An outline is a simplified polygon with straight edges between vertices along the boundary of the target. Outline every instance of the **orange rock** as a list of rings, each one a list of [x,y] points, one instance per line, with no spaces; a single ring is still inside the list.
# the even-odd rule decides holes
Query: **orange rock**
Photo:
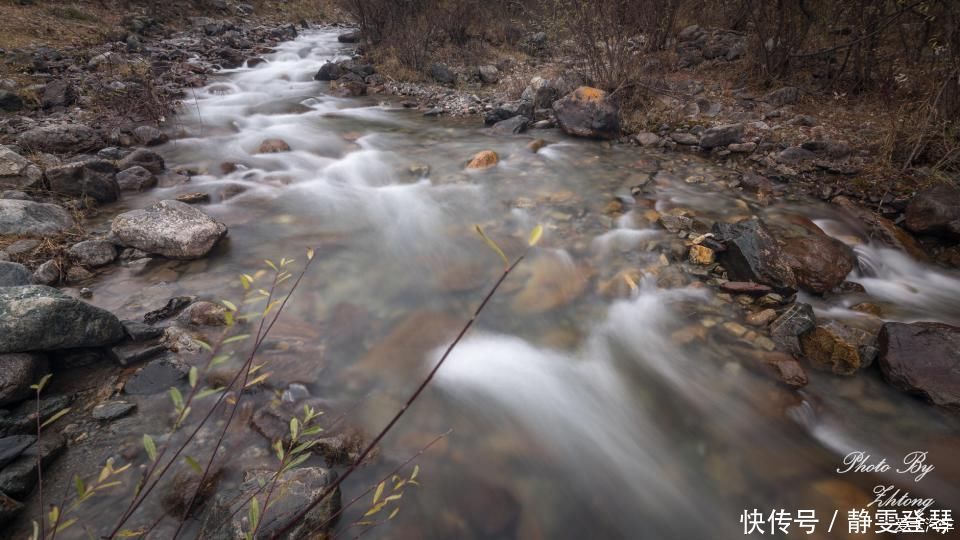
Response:
[[[287,152],[291,150],[291,147],[284,140],[277,138],[263,140],[256,153],[274,153]]]
[[[546,146],[547,142],[543,139],[538,138],[528,143],[527,147],[531,152],[536,153],[541,149]]]
[[[574,91],[574,96],[578,101],[589,102],[599,102],[606,98],[607,94],[605,91],[591,87],[583,86]]]
[[[496,152],[489,150],[488,150],[477,153],[466,167],[470,169],[485,169],[493,166],[497,164],[499,160],[499,157]]]

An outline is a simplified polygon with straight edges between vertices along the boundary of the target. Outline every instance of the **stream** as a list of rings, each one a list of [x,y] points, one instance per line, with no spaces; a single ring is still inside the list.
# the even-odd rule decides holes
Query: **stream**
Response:
[[[229,225],[229,237],[206,258],[195,261],[164,261],[142,268],[116,266],[94,284],[92,302],[129,319],[177,294],[235,300],[241,292],[237,276],[262,268],[264,259],[303,258],[307,246],[318,246],[315,263],[272,334],[266,353],[274,389],[297,383],[346,410],[349,422],[375,434],[405,400],[499,275],[502,262],[472,231],[477,223],[512,257],[522,253],[528,233],[542,223],[544,238],[504,285],[428,390],[381,445],[379,458],[343,487],[346,502],[447,429],[454,431],[417,459],[420,486],[407,488],[395,519],[363,535],[372,538],[739,538],[743,510],[815,509],[822,522],[871,501],[873,485],[890,482],[937,501],[935,507],[960,509],[960,420],[887,385],[875,368],[848,378],[809,370],[810,385],[792,390],[747,366],[754,346],[720,332],[722,322],[743,320],[739,308],[689,276],[683,240],[657,226],[651,214],[681,207],[708,221],[751,215],[801,214],[856,249],[861,265],[848,279],[863,284],[866,294],[825,299],[800,295],[822,315],[860,325],[868,316],[848,308],[863,300],[881,304],[884,320],[960,322],[960,277],[873,244],[862,227],[824,202],[787,197],[767,205],[725,184],[734,174],[697,156],[568,138],[557,130],[539,130],[515,137],[491,137],[476,119],[429,118],[392,97],[335,98],[313,76],[323,62],[351,55],[332,30],[306,31],[253,68],[228,69],[186,101],[173,124],[173,140],[158,149],[169,166],[193,170],[190,182],[127,196],[102,218],[191,191],[211,194],[204,211]],[[936,468],[921,484],[892,475],[836,474],[846,454],[858,449],[897,464],[907,452],[925,449]],[[239,469],[270,460],[268,441],[254,433],[227,439]],[[125,420],[124,433],[163,432],[167,417],[142,413]],[[643,199],[620,216],[606,211],[611,201],[646,182]],[[340,521],[337,538],[354,538],[369,496]],[[467,170],[464,165],[481,150],[496,150],[502,161],[490,170]],[[274,137],[288,142],[290,152],[256,154],[259,144]],[[140,403],[140,411],[170,406],[166,396]],[[526,145],[537,136],[550,143],[535,154]],[[816,532],[815,538],[843,538],[845,533]],[[703,339],[678,339],[687,331]]]

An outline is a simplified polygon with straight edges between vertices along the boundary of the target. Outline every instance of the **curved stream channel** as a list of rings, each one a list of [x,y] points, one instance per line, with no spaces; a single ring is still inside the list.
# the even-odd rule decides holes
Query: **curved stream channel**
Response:
[[[436,358],[437,350],[466,319],[499,274],[500,261],[471,230],[478,223],[512,255],[522,251],[527,233],[539,222],[546,230],[542,243],[507,282],[438,378],[383,444],[379,460],[345,486],[345,502],[450,427],[454,433],[419,458],[421,486],[407,491],[396,519],[364,536],[383,538],[741,538],[743,509],[816,509],[821,520],[863,504],[875,484],[895,482],[917,495],[937,498],[937,507],[960,509],[960,421],[887,385],[874,368],[849,379],[812,371],[808,387],[793,391],[748,368],[751,346],[726,335],[717,326],[742,315],[684,274],[684,242],[649,221],[649,211],[685,207],[706,221],[751,214],[796,213],[812,218],[832,235],[856,245],[865,273],[849,277],[867,287],[867,296],[809,299],[821,314],[856,323],[863,315],[847,308],[865,298],[885,306],[885,320],[960,322],[960,277],[872,245],[855,223],[819,201],[783,200],[767,206],[721,183],[733,174],[694,156],[572,139],[553,129],[532,134],[551,143],[537,154],[526,149],[531,136],[493,137],[472,120],[423,117],[391,97],[335,98],[313,76],[323,62],[350,54],[329,31],[313,31],[277,48],[264,65],[226,71],[184,104],[176,139],[160,148],[169,166],[200,171],[189,183],[126,198],[116,212],[196,190],[212,194],[205,211],[229,225],[229,238],[205,259],[189,262],[167,261],[144,270],[119,267],[93,285],[93,302],[130,318],[179,293],[234,300],[241,293],[237,276],[283,257],[302,259],[306,246],[319,246],[314,267],[279,323],[266,353],[277,389],[295,381],[332,403],[346,404],[351,422],[372,433],[381,427]],[[895,463],[912,450],[926,450],[937,469],[920,484],[889,476],[837,475],[844,454],[859,449]],[[270,462],[267,441],[255,433],[228,438],[228,449],[240,469]],[[169,419],[141,404],[140,413],[115,429],[129,439],[145,431],[162,434]],[[604,214],[608,202],[650,176],[646,199],[617,218]],[[467,172],[464,165],[475,153],[488,148],[502,156],[494,169]],[[293,151],[255,155],[262,140],[283,138]],[[348,526],[360,514],[354,511],[341,521],[338,537],[353,538],[362,531]],[[632,269],[646,273],[634,295],[621,275]],[[685,343],[676,332],[704,328],[703,339]],[[155,410],[170,408],[161,395]]]

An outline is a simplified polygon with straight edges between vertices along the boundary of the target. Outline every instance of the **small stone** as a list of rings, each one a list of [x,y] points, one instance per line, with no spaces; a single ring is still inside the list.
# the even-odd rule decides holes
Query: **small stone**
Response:
[[[746,294],[758,296],[764,295],[772,291],[771,287],[764,285],[752,282],[728,281],[720,285],[720,288],[725,291],[734,294]]]
[[[757,147],[756,143],[750,142],[745,143],[737,143],[729,144],[727,147],[728,150],[735,153],[750,153],[754,151]]]
[[[816,319],[811,305],[802,303],[795,303],[770,324],[769,330],[771,337],[781,349],[798,356],[802,354],[799,337],[812,330],[816,325]]]
[[[748,331],[748,329],[738,323],[731,321],[729,321],[722,324],[721,326],[731,335],[738,338],[744,336]]]
[[[175,200],[185,203],[189,204],[193,204],[206,203],[210,201],[210,196],[208,193],[198,192],[193,192],[189,193],[183,194],[177,196]]]
[[[486,169],[494,166],[499,162],[499,157],[496,152],[488,150],[477,153],[472,159],[467,166],[468,169]]]
[[[84,266],[99,267],[111,263],[116,259],[118,254],[114,245],[110,242],[103,240],[87,240],[73,245],[68,250],[68,254],[71,259]]]
[[[689,260],[692,264],[705,265],[709,265],[715,262],[716,258],[714,250],[702,245],[696,244],[690,246],[689,255]]]
[[[48,260],[40,265],[35,271],[33,275],[33,279],[37,284],[46,285],[51,285],[58,282],[61,277],[61,273],[59,265],[56,260]]]
[[[536,153],[547,145],[546,140],[538,138],[528,143],[527,147],[531,152]]]
[[[766,326],[775,319],[777,315],[775,310],[771,309],[766,309],[749,314],[746,318],[747,323],[754,326]]]
[[[92,413],[92,417],[97,420],[106,421],[114,420],[127,415],[136,409],[136,404],[125,401],[111,401],[99,404],[94,407]]]
[[[267,139],[262,142],[255,153],[261,154],[270,153],[278,153],[291,151],[291,147],[284,140],[277,138],[273,138],[271,139]]]

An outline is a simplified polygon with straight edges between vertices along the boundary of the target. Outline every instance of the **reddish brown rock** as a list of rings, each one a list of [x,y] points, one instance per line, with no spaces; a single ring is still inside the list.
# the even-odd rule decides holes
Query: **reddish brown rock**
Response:
[[[856,262],[853,252],[848,246],[826,234],[805,216],[787,215],[768,220],[767,225],[781,246],[785,263],[791,268],[800,288],[818,294],[822,294],[841,284],[854,267]]]
[[[291,147],[284,140],[277,138],[273,138],[271,139],[267,139],[262,142],[258,148],[256,153],[262,154],[267,153],[274,153],[287,152],[291,151]]]
[[[891,384],[904,391],[921,396],[935,404],[960,410],[960,328],[941,323],[927,322],[909,323],[887,323],[883,325],[879,337],[879,364],[884,377]]]
[[[488,150],[477,153],[467,165],[467,169],[484,169],[495,166],[499,162],[499,157],[496,152]]]

